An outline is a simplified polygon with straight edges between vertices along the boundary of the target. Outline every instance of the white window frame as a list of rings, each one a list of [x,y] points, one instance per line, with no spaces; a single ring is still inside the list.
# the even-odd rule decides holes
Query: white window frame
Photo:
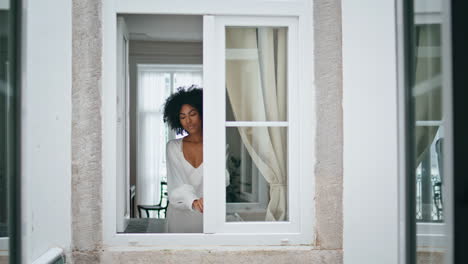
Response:
[[[315,241],[314,232],[314,198],[315,192],[314,181],[315,147],[314,143],[315,135],[315,112],[313,70],[313,11],[311,1],[304,0],[294,1],[283,1],[272,3],[259,0],[242,0],[234,3],[213,0],[191,1],[187,0],[175,5],[162,0],[143,0],[139,1],[121,0],[104,0],[103,5],[103,61],[102,67],[103,73],[103,114],[102,118],[103,128],[103,241],[106,246],[132,246],[136,245],[157,246],[161,248],[178,248],[223,245],[260,245],[264,246],[273,245],[304,245],[313,246]],[[181,14],[204,15],[204,56],[210,54],[210,50],[216,42],[213,33],[215,29],[213,21],[217,16],[226,15],[256,16],[260,17],[267,16],[274,17],[283,20],[295,19],[297,24],[297,61],[295,66],[298,78],[296,89],[290,90],[297,94],[293,97],[298,98],[297,104],[291,105],[308,111],[293,111],[299,114],[293,118],[299,120],[307,120],[307,122],[288,122],[297,124],[297,134],[301,141],[297,148],[297,168],[299,177],[295,183],[300,189],[300,202],[303,206],[301,210],[296,210],[297,222],[292,233],[245,233],[205,234],[187,234],[128,234],[116,233],[116,221],[115,208],[116,192],[115,177],[116,173],[115,138],[115,99],[116,65],[115,53],[116,25],[116,18],[119,13],[136,14]],[[219,72],[215,65],[204,60],[204,87],[214,87],[214,80],[210,79],[206,72]],[[204,148],[211,149],[210,144],[211,140],[206,140]],[[205,112],[204,120],[211,120],[210,116]],[[209,197],[205,196],[208,201],[216,197]],[[205,129],[205,137],[210,138],[208,134]],[[204,182],[210,184],[206,177]],[[207,202],[207,211],[210,206]]]
[[[205,206],[204,231],[208,233],[229,233],[233,234],[244,233],[254,233],[261,234],[282,233],[291,239],[295,238],[301,241],[301,219],[300,215],[306,213],[306,206],[300,206],[306,203],[300,199],[301,193],[308,191],[299,189],[301,177],[297,177],[293,175],[305,175],[298,164],[299,154],[308,155],[299,151],[300,127],[300,120],[298,120],[299,90],[298,82],[301,76],[298,72],[297,63],[299,45],[297,41],[297,19],[289,17],[215,16],[209,16],[204,19],[205,28],[215,27],[212,31],[205,31],[209,38],[215,39],[213,48],[214,52],[204,52],[204,59],[205,67],[215,69],[212,75],[205,74],[206,78],[204,98],[205,120],[214,120],[204,124],[204,136],[212,141],[204,141],[204,158],[207,162],[204,166],[204,194],[207,201],[214,201],[211,203],[207,202]],[[288,128],[288,195],[288,205],[289,221],[269,222],[225,222],[226,212],[225,189],[218,186],[223,186],[224,179],[217,175],[223,175],[225,168],[225,163],[219,161],[219,157],[225,153],[226,140],[224,136],[226,127],[238,127],[241,126],[268,126]],[[249,121],[239,122],[227,121],[225,117],[226,101],[216,98],[226,98],[225,79],[225,64],[226,58],[225,29],[231,26],[247,27],[251,26],[288,27],[288,70],[287,74],[288,78],[288,121],[284,122],[271,121],[259,122]]]
[[[414,23],[418,25],[423,24],[442,24],[443,20],[442,11],[443,6],[441,0],[427,0],[419,2],[415,0],[414,12],[415,14]]]

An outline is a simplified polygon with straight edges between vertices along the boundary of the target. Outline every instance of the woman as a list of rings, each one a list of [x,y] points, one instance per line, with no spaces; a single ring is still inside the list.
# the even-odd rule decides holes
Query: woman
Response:
[[[166,155],[169,205],[167,213],[168,231],[171,233],[203,233],[203,227],[203,153],[202,90],[192,86],[186,90],[180,89],[169,97],[166,101],[164,108],[164,120],[176,133],[182,135],[184,132],[189,135],[182,138],[169,141],[166,148]]]

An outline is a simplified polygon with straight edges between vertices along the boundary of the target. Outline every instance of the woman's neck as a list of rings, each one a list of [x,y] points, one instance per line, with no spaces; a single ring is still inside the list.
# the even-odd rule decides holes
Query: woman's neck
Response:
[[[196,134],[190,134],[184,138],[184,141],[189,142],[198,143],[203,142],[203,137],[202,133],[198,133]]]

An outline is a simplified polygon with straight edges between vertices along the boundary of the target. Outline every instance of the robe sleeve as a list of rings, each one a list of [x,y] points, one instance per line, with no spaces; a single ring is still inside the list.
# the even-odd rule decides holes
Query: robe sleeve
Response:
[[[167,170],[168,192],[168,199],[172,206],[178,209],[183,210],[188,210],[193,211],[192,205],[194,200],[199,198],[196,196],[194,187],[186,182],[184,179],[183,171],[181,167],[183,165],[178,162],[176,157],[178,149],[176,143],[173,141],[168,141],[166,148],[166,160]]]

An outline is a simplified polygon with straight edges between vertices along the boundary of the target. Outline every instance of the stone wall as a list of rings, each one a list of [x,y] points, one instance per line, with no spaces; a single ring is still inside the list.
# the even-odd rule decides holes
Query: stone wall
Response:
[[[295,263],[334,264],[343,263],[341,251],[337,250],[172,250],[162,251],[121,251],[119,252],[105,251],[102,256],[103,263],[123,264],[130,263],[169,263],[173,264],[184,263],[208,263],[239,264],[274,263],[276,264],[283,263]]]
[[[314,1],[315,45],[314,54],[315,58],[316,102],[317,122],[316,141],[316,155],[317,159],[315,175],[316,179],[316,209],[317,247],[324,249],[342,249],[343,243],[343,166],[343,125],[342,96],[342,52],[341,29],[341,0],[335,0],[331,1],[320,0]]]
[[[316,98],[310,98],[316,102],[316,109],[310,109],[317,112],[316,149],[317,162],[315,171],[316,179],[316,249],[295,247],[263,250],[259,249],[219,250],[151,250],[139,248],[121,250],[104,248],[102,244],[102,214],[101,99],[102,24],[101,1],[93,0],[73,0],[73,88],[72,157],[73,164],[72,185],[72,243],[71,262],[78,263],[228,263],[342,263],[343,225],[342,179],[343,171],[342,161],[343,143],[342,106],[341,5],[341,0],[314,0],[315,46],[315,70]]]
[[[72,110],[72,255],[71,259],[76,263],[99,263],[99,255],[102,244],[102,165],[101,144],[102,140],[101,117],[101,72],[102,50],[101,1],[91,0],[73,0],[73,55]]]

